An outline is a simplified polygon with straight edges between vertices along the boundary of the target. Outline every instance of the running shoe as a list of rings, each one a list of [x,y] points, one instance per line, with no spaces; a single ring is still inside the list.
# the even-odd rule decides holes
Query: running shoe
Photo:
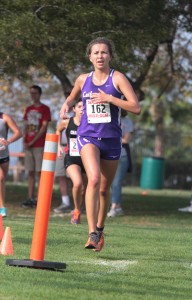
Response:
[[[0,208],[0,214],[2,217],[6,217],[7,215],[7,209],[5,207],[1,207],[3,208]]]
[[[87,243],[85,244],[85,248],[88,249],[96,249],[98,244],[99,239],[98,238],[98,234],[94,233],[91,233],[89,236]]]
[[[70,208],[71,207],[63,203],[61,205],[54,209],[54,212],[57,214],[61,214],[66,213],[71,211]]]
[[[76,225],[80,224],[80,217],[81,213],[78,209],[74,209],[72,213],[71,222],[71,224],[75,224]]]
[[[97,247],[93,250],[96,252],[100,252],[102,249],[104,245],[104,235],[103,231],[99,231],[97,232],[98,240]]]
[[[124,215],[124,213],[122,209],[123,208],[111,208],[107,215],[109,217],[115,217]]]
[[[178,211],[183,212],[185,212],[192,213],[192,201],[190,201],[190,205],[186,207],[182,208],[179,208]]]
[[[30,200],[30,198],[26,200],[27,201],[22,202],[21,206],[24,207],[29,207],[33,208],[37,206],[37,201],[36,200],[31,198]]]
[[[32,200],[32,208],[35,208],[37,205],[37,200],[33,199]]]

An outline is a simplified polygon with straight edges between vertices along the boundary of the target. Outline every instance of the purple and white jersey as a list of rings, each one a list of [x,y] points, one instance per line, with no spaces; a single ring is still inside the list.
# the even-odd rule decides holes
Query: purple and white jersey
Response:
[[[122,99],[123,95],[115,86],[113,82],[113,77],[114,69],[111,69],[108,77],[105,83],[99,86],[96,85],[92,82],[93,72],[90,73],[85,81],[84,85],[82,89],[81,98],[83,102],[83,113],[80,124],[76,133],[80,136],[89,136],[93,137],[106,138],[121,137],[122,133],[121,131],[121,127],[120,108],[114,105],[109,103],[95,104],[91,97],[91,93],[98,93],[100,89],[106,93],[115,97]]]

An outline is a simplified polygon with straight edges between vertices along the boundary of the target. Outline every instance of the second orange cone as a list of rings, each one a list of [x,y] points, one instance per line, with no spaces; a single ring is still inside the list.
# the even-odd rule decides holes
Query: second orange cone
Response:
[[[6,227],[5,232],[3,236],[3,238],[1,242],[0,249],[0,254],[5,255],[12,255],[14,254],[12,242],[11,232],[10,227]]]

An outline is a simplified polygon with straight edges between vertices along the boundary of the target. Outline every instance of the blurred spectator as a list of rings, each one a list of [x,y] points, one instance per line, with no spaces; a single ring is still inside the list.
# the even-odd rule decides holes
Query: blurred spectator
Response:
[[[27,107],[24,114],[24,133],[23,137],[25,156],[25,168],[28,172],[28,199],[21,203],[22,207],[36,207],[37,202],[35,199],[35,182],[36,172],[38,175],[38,180],[41,174],[41,170],[44,148],[45,140],[48,124],[51,120],[51,115],[49,107],[44,104],[40,101],[42,90],[38,85],[34,85],[30,87],[30,93],[33,104]]]
[[[64,161],[65,153],[64,148],[58,156],[57,154],[55,173],[55,177],[59,177],[59,184],[61,195],[62,200],[60,205],[56,208],[54,210],[55,213],[58,214],[62,214],[70,211],[70,198],[68,194],[68,180],[66,174],[66,172],[64,166]],[[67,147],[67,142],[65,130],[64,129],[61,133],[61,135],[59,131],[56,131],[56,132],[59,136],[60,141],[59,142],[61,147],[63,148]]]
[[[111,186],[111,206],[110,210],[107,215],[109,217],[114,217],[119,216],[124,214],[124,213],[121,206],[122,196],[122,188],[126,175],[127,172],[131,172],[132,168],[131,156],[130,152],[129,143],[131,136],[132,131],[133,133],[133,125],[132,121],[128,118],[127,113],[128,112],[122,109],[121,110],[121,117],[122,139],[122,144],[121,155],[119,161],[117,170]]]

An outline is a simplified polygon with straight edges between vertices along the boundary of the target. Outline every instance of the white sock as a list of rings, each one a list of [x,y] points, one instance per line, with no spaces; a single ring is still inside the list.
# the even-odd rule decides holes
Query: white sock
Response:
[[[68,195],[66,196],[67,195],[63,196],[62,197],[62,203],[66,205],[67,206],[71,205],[70,204],[70,199]]]

